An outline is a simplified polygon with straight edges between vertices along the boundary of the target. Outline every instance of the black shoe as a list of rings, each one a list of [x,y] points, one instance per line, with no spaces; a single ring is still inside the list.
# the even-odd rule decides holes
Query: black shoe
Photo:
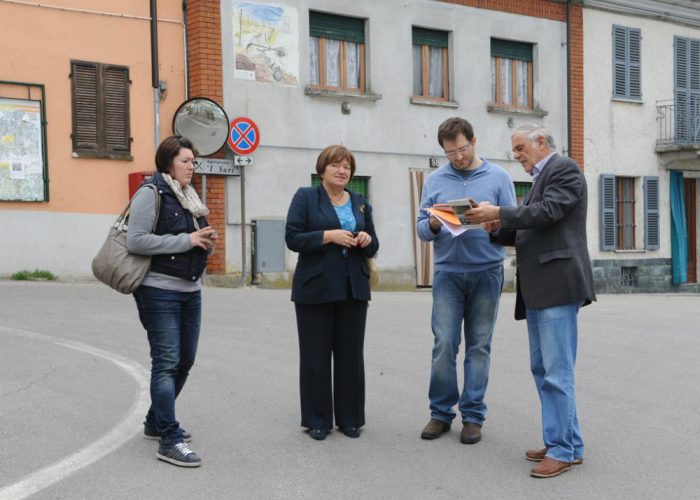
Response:
[[[328,435],[329,431],[325,429],[309,429],[308,432],[312,439],[317,440],[325,440],[326,436]]]
[[[182,467],[199,467],[201,464],[201,459],[183,442],[167,447],[159,446],[157,453],[157,459]]]
[[[360,435],[360,429],[357,427],[339,427],[340,431],[346,436],[352,438],[358,438]]]
[[[463,444],[473,444],[478,443],[481,439],[481,426],[477,424],[470,422],[463,422],[463,428],[461,432],[460,439]]]
[[[443,434],[448,431],[449,431],[451,424],[446,422],[435,419],[431,419],[428,423],[424,428],[421,434],[421,439],[431,440],[439,438]]]
[[[155,427],[144,422],[144,438],[151,440],[160,440],[161,435],[155,428]],[[191,442],[192,438],[192,434],[181,428],[180,429],[182,432],[182,437],[184,442]]]

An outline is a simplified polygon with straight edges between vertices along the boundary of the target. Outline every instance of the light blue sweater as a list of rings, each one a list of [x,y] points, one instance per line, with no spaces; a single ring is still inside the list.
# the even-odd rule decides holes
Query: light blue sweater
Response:
[[[491,244],[487,232],[482,229],[471,229],[455,237],[445,228],[441,226],[439,234],[434,234],[429,227],[429,215],[424,209],[436,204],[462,198],[470,197],[478,202],[487,201],[496,206],[515,206],[516,200],[513,182],[509,174],[501,167],[482,159],[483,163],[475,170],[470,172],[462,172],[453,168],[450,163],[444,165],[427,177],[424,185],[421,203],[417,218],[417,234],[422,241],[434,241],[434,256],[435,270],[454,272],[474,272],[481,271],[502,263],[505,256],[505,250],[502,246]]]

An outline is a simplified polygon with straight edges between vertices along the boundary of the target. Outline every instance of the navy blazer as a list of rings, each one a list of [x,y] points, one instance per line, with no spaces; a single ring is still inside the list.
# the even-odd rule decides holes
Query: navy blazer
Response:
[[[340,223],[332,204],[323,186],[300,188],[294,195],[287,214],[285,237],[287,246],[290,250],[300,253],[294,275],[292,290],[292,301],[301,304],[317,304],[348,299],[348,279],[353,299],[366,301],[370,300],[369,270],[366,261],[366,257],[373,257],[379,248],[379,244],[373,224],[371,207],[364,197],[354,192],[349,192],[356,223],[355,231],[364,231],[371,236],[372,242],[365,248],[347,248],[331,243],[323,245],[323,234],[325,230],[340,229]]]
[[[571,159],[555,154],[546,164],[520,207],[500,207],[501,230],[495,235],[490,236],[493,243],[516,246],[517,274],[516,319],[525,319],[525,307],[535,309],[552,307],[580,301],[585,305],[590,304],[595,298],[591,264],[587,246],[586,224],[587,210],[587,187],[585,178],[579,166]]]

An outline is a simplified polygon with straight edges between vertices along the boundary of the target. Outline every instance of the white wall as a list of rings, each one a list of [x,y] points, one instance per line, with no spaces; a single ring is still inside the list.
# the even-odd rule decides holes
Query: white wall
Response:
[[[461,116],[473,123],[478,141],[478,153],[508,169],[516,180],[528,180],[518,163],[511,159],[509,117],[513,118],[514,126],[538,120],[533,116],[487,112],[487,103],[490,99],[490,37],[535,43],[535,103],[549,113],[541,122],[552,129],[558,144],[566,144],[566,67],[565,24],[558,22],[431,1],[321,0],[278,1],[274,3],[297,7],[299,17],[300,85],[290,86],[233,79],[232,1],[222,1],[224,101],[228,117],[248,116],[258,123],[261,133],[261,146],[255,154],[255,165],[246,171],[246,220],[267,216],[285,216],[290,200],[297,187],[309,185],[318,152],[328,144],[343,143],[355,153],[358,161],[357,174],[371,176],[370,189],[376,224],[381,244],[378,262],[381,269],[406,270],[414,267],[412,238],[414,229],[410,201],[409,168],[427,168],[429,157],[443,154],[436,140],[437,126],[448,117]],[[367,92],[383,95],[379,101],[305,96],[304,89],[309,80],[308,9],[366,18]],[[412,104],[412,29],[413,25],[449,31],[452,99],[460,104],[457,108]],[[239,179],[230,179],[227,186],[227,220],[230,225],[227,237],[229,269],[240,269],[240,220]],[[340,108],[343,101],[350,102],[351,114],[343,115]],[[289,254],[288,265],[292,269],[297,256]]]
[[[5,210],[0,210],[0,225],[3,229],[2,262],[0,266],[0,276],[9,275],[17,271],[38,269],[50,271],[62,278],[79,278],[92,277],[91,262],[106,238],[110,227],[117,217],[113,215],[97,215],[70,213]],[[17,238],[12,235],[33,234],[33,238]]]
[[[637,259],[641,256],[652,258],[671,258],[670,233],[669,176],[667,170],[661,167],[655,148],[657,136],[656,100],[673,99],[674,65],[673,37],[678,36],[700,38],[700,29],[639,17],[584,8],[584,105],[585,115],[584,138],[585,170],[589,188],[589,204],[588,227],[590,253],[593,259]],[[638,178],[635,195],[636,205],[636,248],[644,249],[644,217],[643,176],[659,176],[660,210],[660,249],[655,251],[621,252],[601,252],[599,244],[599,176],[604,173]],[[612,100],[612,24],[641,29],[641,73],[642,95],[641,103]]]

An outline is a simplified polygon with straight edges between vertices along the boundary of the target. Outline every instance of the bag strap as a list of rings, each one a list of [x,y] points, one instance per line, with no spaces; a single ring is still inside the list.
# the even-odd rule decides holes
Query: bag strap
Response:
[[[143,184],[143,187],[148,187],[153,190],[155,198],[155,217],[151,233],[155,232],[160,212],[161,198],[157,187],[153,183]],[[113,226],[114,227],[120,230],[126,230],[128,226],[127,223],[130,211],[130,207],[133,199],[133,197],[129,201],[124,209],[115,222]]]

